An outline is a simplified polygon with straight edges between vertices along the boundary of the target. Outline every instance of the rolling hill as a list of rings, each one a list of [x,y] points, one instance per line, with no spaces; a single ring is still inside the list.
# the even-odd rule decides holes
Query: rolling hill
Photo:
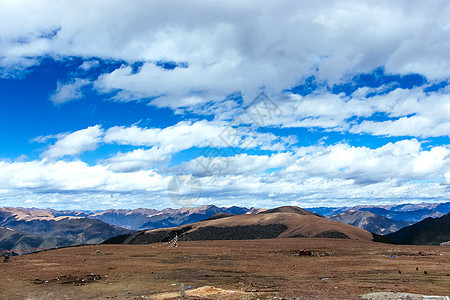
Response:
[[[392,241],[397,244],[424,245],[438,245],[444,242],[450,241],[450,213],[449,213],[439,218],[428,218],[410,226],[404,228],[396,232],[386,235],[386,237]]]
[[[105,241],[105,243],[118,244],[145,244],[169,241],[177,234],[180,241],[217,240],[237,240],[282,238],[305,237],[328,238],[353,239],[368,241],[373,240],[374,236],[368,231],[346,224],[332,221],[312,213],[296,207],[283,207],[267,211],[263,213],[226,216],[222,214],[215,218],[187,225],[171,228],[142,231],[132,234],[119,236]]]

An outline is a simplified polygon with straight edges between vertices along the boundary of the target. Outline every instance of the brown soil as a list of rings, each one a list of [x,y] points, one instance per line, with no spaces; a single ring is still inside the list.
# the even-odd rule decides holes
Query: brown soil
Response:
[[[292,299],[354,299],[363,294],[375,292],[405,292],[430,295],[450,295],[450,247],[428,246],[406,246],[392,245],[346,239],[297,238],[283,239],[279,238],[270,240],[179,242],[179,248],[159,247],[152,245],[98,245],[67,248],[14,257],[7,263],[0,262],[0,299],[146,299],[178,299],[181,282],[186,286],[186,299]],[[313,252],[313,256],[300,256],[301,249],[307,249]]]

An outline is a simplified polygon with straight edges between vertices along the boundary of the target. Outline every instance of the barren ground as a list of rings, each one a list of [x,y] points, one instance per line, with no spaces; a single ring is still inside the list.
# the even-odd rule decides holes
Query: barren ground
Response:
[[[11,258],[9,263],[0,262],[0,299],[146,299],[174,299],[179,295],[180,283],[185,283],[188,299],[272,299],[276,297],[288,299],[352,299],[366,293],[382,291],[407,292],[431,295],[450,295],[450,247],[410,246],[400,246],[351,240],[291,238],[266,240],[180,242],[178,248],[158,247],[151,245],[100,245],[65,248]],[[300,257],[299,252],[303,247],[315,253],[313,257]]]

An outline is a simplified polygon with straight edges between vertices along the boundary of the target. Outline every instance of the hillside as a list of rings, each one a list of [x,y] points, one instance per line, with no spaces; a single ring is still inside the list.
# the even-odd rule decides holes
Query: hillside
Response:
[[[375,214],[368,211],[361,211],[349,210],[349,211],[331,216],[327,217],[329,219],[335,221],[344,223],[358,227],[374,233],[381,234],[386,234],[391,233],[397,231],[403,227],[411,225],[411,223],[406,221],[402,221],[392,220],[383,216],[379,216]]]
[[[141,244],[170,241],[177,233],[180,241],[217,240],[234,240],[257,239],[285,238],[302,237],[353,239],[368,241],[373,240],[373,235],[367,231],[353,226],[329,220],[298,208],[283,208],[282,211],[287,210],[291,212],[279,212],[278,208],[271,212],[265,212],[265,213],[228,216],[203,221],[183,226],[171,228],[143,231],[133,234],[112,238],[104,243]]]
[[[37,247],[46,248],[53,248],[57,247],[68,246],[72,244],[70,241],[58,238],[52,237],[44,237],[25,233],[5,227],[0,227],[0,251],[11,250],[24,250],[33,248]]]
[[[450,213],[449,213],[439,218],[428,218],[413,225],[404,228],[394,233],[385,236],[394,242],[394,243],[399,244],[424,245],[438,245],[444,242],[450,241]]]

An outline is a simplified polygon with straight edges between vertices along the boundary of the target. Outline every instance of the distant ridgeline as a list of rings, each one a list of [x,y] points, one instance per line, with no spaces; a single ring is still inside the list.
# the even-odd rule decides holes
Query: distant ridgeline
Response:
[[[99,212],[73,211],[57,211],[52,209],[0,208],[0,252],[12,250],[25,250],[40,247],[45,249],[75,245],[100,243],[109,239],[108,243],[139,243],[168,242],[177,232],[182,240],[227,239],[251,239],[289,237],[355,238],[364,240],[389,241],[411,244],[438,244],[450,240],[448,233],[448,216],[443,216],[450,211],[450,202],[446,203],[388,205],[382,206],[326,207],[303,209],[296,207],[282,207],[268,210],[255,208],[233,207],[217,207],[213,205],[176,209],[170,208],[159,210],[141,208],[132,210],[112,209]],[[342,222],[351,226],[342,228]],[[281,219],[274,216],[285,214]],[[375,233],[368,235],[366,231]]]

